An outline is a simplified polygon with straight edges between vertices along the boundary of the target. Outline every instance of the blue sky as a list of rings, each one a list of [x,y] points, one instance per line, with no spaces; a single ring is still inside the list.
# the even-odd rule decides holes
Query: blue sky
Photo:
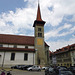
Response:
[[[45,41],[46,41],[49,46],[50,44],[50,49],[51,51],[55,51],[57,49],[61,48],[65,46],[70,45],[75,43],[75,35],[74,37],[75,31],[75,8],[74,10],[75,4],[75,0],[40,0],[40,4],[41,14],[43,20],[47,22],[46,23],[44,27],[45,27],[44,32],[45,30]],[[34,30],[33,25],[34,21],[36,18],[37,10],[38,0],[0,0],[0,34],[12,34],[19,35],[34,36]]]

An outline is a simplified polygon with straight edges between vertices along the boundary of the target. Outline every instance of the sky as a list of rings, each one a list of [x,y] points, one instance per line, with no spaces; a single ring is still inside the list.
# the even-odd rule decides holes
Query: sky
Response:
[[[68,45],[75,44],[75,8],[74,10],[75,6],[75,0],[39,0],[41,13],[42,19],[42,20],[46,22],[44,28],[44,32],[45,40],[50,47],[49,49],[50,51],[54,51],[61,48],[66,46]],[[6,34],[21,35],[30,36],[34,36],[34,31],[33,24],[36,19],[37,11],[38,4],[38,0],[0,0],[0,34]]]

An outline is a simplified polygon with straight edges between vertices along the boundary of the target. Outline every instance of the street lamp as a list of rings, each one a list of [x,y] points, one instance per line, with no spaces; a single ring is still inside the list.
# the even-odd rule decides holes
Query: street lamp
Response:
[[[37,66],[37,62],[38,58],[37,53],[38,49],[35,49],[35,63]]]
[[[34,60],[35,60],[35,58],[34,58],[34,53],[33,53],[33,65],[34,65]],[[35,53],[36,53],[37,49],[35,49]],[[36,56],[36,59],[37,59],[37,56]],[[36,61],[35,62],[36,62]]]

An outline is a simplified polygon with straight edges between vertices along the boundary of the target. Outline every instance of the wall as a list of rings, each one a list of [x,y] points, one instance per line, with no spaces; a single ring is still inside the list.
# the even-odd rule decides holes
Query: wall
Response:
[[[2,43],[3,47],[7,47],[14,48],[14,45],[12,44],[13,45],[9,44],[3,44]],[[26,48],[24,47],[28,45],[16,45],[17,48]],[[29,49],[34,49],[34,46],[28,46]]]
[[[72,66],[75,66],[75,50],[74,50],[70,52],[71,54],[71,56]]]
[[[35,59],[35,54],[34,53],[29,53],[29,52],[14,52],[15,53],[15,60],[13,61],[10,60],[11,59],[11,53],[13,53],[13,52],[5,52],[5,58],[4,58],[4,67],[9,67],[14,65],[19,65],[22,64],[22,65],[32,65],[35,64],[35,61],[34,60]],[[4,57],[4,52],[0,52],[0,54],[1,56],[0,56],[0,66],[2,66],[3,58]],[[28,60],[27,61],[24,61],[24,53],[28,53]],[[33,62],[34,61],[34,63]],[[33,56],[34,55],[34,56]],[[34,58],[34,59],[33,58]]]

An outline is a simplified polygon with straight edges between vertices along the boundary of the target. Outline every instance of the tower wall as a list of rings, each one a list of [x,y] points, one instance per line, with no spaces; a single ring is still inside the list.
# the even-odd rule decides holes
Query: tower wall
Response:
[[[40,65],[43,66],[47,64],[47,57],[45,53],[45,48],[44,35],[44,27],[45,21],[42,20],[41,16],[40,7],[38,3],[37,17],[36,20],[35,20],[33,25],[35,33],[34,32],[35,38],[35,48],[36,52],[35,57],[35,63],[36,65]]]
[[[40,65],[44,66],[46,63],[47,62],[45,54],[45,49],[44,36],[44,25],[40,26],[42,25],[36,25],[35,28],[35,49],[37,49],[36,52],[36,59],[35,57],[36,63],[35,61],[36,65]],[[40,38],[38,34],[38,33],[42,33],[42,36]],[[41,31],[38,31],[39,28],[41,28]]]

